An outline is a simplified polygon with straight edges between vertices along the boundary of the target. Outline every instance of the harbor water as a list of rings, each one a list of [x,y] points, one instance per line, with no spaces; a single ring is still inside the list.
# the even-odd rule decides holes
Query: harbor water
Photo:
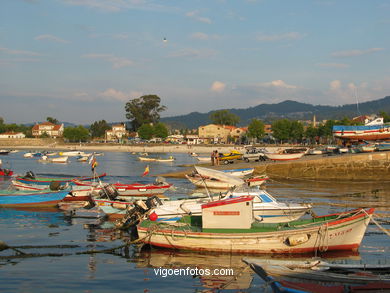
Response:
[[[241,261],[243,257],[274,258],[286,258],[286,256],[255,256],[245,255],[185,252],[143,247],[138,245],[124,246],[129,237],[126,233],[115,230],[111,222],[106,221],[92,210],[86,210],[83,216],[75,217],[56,209],[34,210],[0,209],[0,240],[12,248],[0,250],[0,292],[89,292],[93,293],[104,292],[116,293],[123,292],[218,292],[269,292],[268,286]],[[344,182],[284,180],[269,180],[263,187],[279,201],[312,203],[314,213],[319,215],[343,211],[359,207],[376,207],[375,218],[383,228],[390,229],[390,182]],[[107,172],[104,182],[141,183],[153,182],[157,175],[183,170],[182,165],[189,165],[197,163],[196,159],[184,153],[154,154],[150,156],[168,157],[172,155],[177,159],[173,162],[140,162],[137,155],[126,152],[107,152],[102,156],[96,157],[99,164],[95,171],[99,173]],[[390,238],[372,222],[367,230],[359,251],[355,253],[325,253],[320,255],[328,261],[344,263],[390,264]],[[68,164],[41,163],[36,159],[23,157],[23,151],[2,157],[3,167],[9,168],[22,175],[31,170],[38,176],[78,176],[91,175],[91,169],[88,162],[81,163],[72,158]],[[194,188],[186,178],[167,178],[168,182],[174,184],[174,188],[166,193],[167,197],[176,198],[190,197],[205,192]],[[7,189],[11,182],[7,179],[0,179],[0,189]],[[150,171],[149,176],[141,176],[148,164]],[[306,259],[310,256],[295,256],[295,258]]]

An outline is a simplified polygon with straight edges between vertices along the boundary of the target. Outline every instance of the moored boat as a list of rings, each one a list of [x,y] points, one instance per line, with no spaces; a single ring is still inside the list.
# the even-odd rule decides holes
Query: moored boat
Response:
[[[156,158],[146,157],[139,157],[137,158],[141,161],[156,161],[157,159]]]
[[[87,181],[91,181],[96,179],[105,177],[107,173],[102,173],[102,174],[91,177],[84,176],[78,177],[68,178],[46,177],[35,177],[34,173],[29,175],[31,176],[17,176],[15,179],[16,181],[21,182],[26,184],[45,185],[49,185],[53,182],[58,182],[59,184],[63,184],[67,183],[71,185],[74,184],[72,180]],[[31,171],[27,173],[32,173]]]
[[[156,182],[152,184],[140,184],[142,183],[125,184],[117,182],[117,183],[110,184],[117,190],[119,196],[124,197],[135,197],[135,199],[141,196],[150,196],[160,194],[162,194],[168,190],[171,186],[173,185],[165,182]],[[94,190],[99,191],[104,187],[104,185],[96,182],[83,181],[77,180],[73,180],[73,183],[78,186],[90,187],[94,187]]]
[[[68,156],[54,157],[50,157],[50,158],[45,155],[44,155],[37,161],[41,162],[46,163],[44,162],[53,163],[58,163],[63,164],[68,163]]]
[[[304,260],[306,261],[300,260],[289,259],[291,260],[273,259],[244,258],[243,261],[247,263],[255,264],[262,267],[267,273],[276,276],[281,276],[295,279],[336,283],[334,282],[346,283],[363,284],[380,281],[390,283],[390,265],[370,264],[344,264],[330,263],[320,259]]]
[[[168,157],[170,158],[159,158],[155,159],[155,161],[160,162],[171,162],[175,161],[175,158],[172,156]]]
[[[301,273],[293,268],[288,268],[275,264],[273,268],[269,269],[268,261],[270,263],[290,262],[288,261],[271,260],[269,261],[249,258],[244,258],[243,262],[249,265],[252,270],[266,282],[266,285],[270,286],[273,292],[278,293],[319,293],[330,292],[335,293],[356,292],[385,292],[390,291],[390,283],[388,277],[379,276],[375,279],[371,278],[376,276],[370,270],[366,270],[364,266],[360,266],[360,270],[355,274],[356,270],[356,266],[340,265],[341,270],[336,271],[336,273],[327,273],[322,269],[317,273],[313,270],[311,275],[309,274]],[[304,274],[311,278],[305,280]],[[357,281],[354,277],[354,275],[361,279]],[[276,271],[275,276],[271,271]],[[339,281],[341,276],[343,281]],[[331,281],[326,281],[329,277]],[[303,278],[299,278],[302,274]],[[310,269],[305,270],[310,272]]]
[[[266,152],[265,155],[268,159],[276,161],[280,161],[295,160],[299,159],[305,155],[305,152],[297,153],[288,153],[281,151],[282,152],[274,153],[270,153]]]
[[[66,156],[71,157],[88,155],[82,151],[65,151],[63,152],[62,152],[57,153],[61,156]]]
[[[242,178],[243,177],[248,176],[254,173],[254,168],[240,168],[242,169],[237,169],[221,170],[221,171],[230,175]]]
[[[256,220],[265,223],[277,223],[290,222],[298,219],[310,211],[312,205],[302,204],[285,203],[279,202],[266,191],[256,188],[240,188],[232,192],[229,192],[221,196],[216,196],[209,198],[204,197],[192,199],[172,200],[166,202],[154,209],[159,221],[176,221],[189,214],[196,216],[196,215],[200,216],[202,213],[202,204],[223,199],[236,198],[244,196],[254,196],[253,203],[253,215]]]
[[[40,207],[55,206],[68,194],[70,190],[66,189],[67,190],[53,191],[47,191],[49,190],[41,191],[27,191],[29,192],[4,190],[0,191],[0,207],[22,207],[27,208]]]
[[[76,186],[72,186],[72,187],[67,195],[63,200],[64,201],[88,201],[91,199],[91,195],[96,191],[93,188],[89,187]],[[27,184],[12,180],[12,187],[16,189],[16,190],[27,191],[54,191],[44,185],[39,185]]]
[[[12,170],[3,168],[0,168],[0,177],[8,177],[12,176],[14,172]]]
[[[211,162],[211,157],[197,156],[196,159],[201,162]]]
[[[252,195],[243,197],[235,198],[213,202],[202,205],[202,216],[192,216],[184,217],[174,225],[146,220],[140,223],[137,227],[139,238],[146,244],[173,249],[203,251],[216,251],[230,253],[294,254],[303,253],[314,253],[318,251],[347,250],[356,251],[359,247],[369,222],[375,209],[361,209],[285,223],[270,224],[253,222],[252,211]]]

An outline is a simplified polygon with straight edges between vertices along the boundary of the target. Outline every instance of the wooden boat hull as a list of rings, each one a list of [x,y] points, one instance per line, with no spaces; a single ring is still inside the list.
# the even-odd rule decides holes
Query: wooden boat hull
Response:
[[[292,260],[266,259],[246,258],[242,260],[247,263],[251,263],[260,266],[269,274],[277,277],[281,276],[297,280],[316,281],[335,283],[336,282],[354,284],[365,284],[369,282],[385,281],[390,284],[390,280],[389,276],[376,275],[369,271],[373,269],[380,270],[382,265],[373,266],[367,265],[359,265],[337,264],[327,263],[319,260],[301,261]],[[386,266],[383,266],[383,270],[388,271],[390,267]],[[348,274],[339,273],[343,271],[349,271]],[[357,270],[361,272],[357,274],[353,272]],[[363,270],[367,273],[360,274]]]
[[[61,190],[63,191],[52,192],[54,191],[48,192],[40,192],[22,193],[4,194],[0,194],[0,207],[37,207],[56,206],[69,192],[69,190]]]
[[[14,172],[10,170],[6,169],[0,169],[0,176],[3,177],[8,177],[12,176]]]
[[[270,232],[242,233],[227,233],[197,232],[189,231],[185,228],[181,230],[169,225],[164,225],[158,226],[152,225],[148,226],[138,225],[138,231],[139,236],[144,243],[160,247],[183,250],[206,251],[213,251],[231,253],[277,254],[286,254],[313,253],[319,251],[344,250],[349,250],[356,251],[359,247],[371,217],[375,209],[357,211],[355,215],[340,220],[328,221],[316,226]],[[296,245],[291,244],[290,239],[298,239],[303,238],[304,234],[306,240]]]
[[[156,184],[128,184],[114,183],[113,185],[117,190],[120,196],[127,197],[136,196],[134,197],[144,196],[148,197],[154,195],[162,194],[168,190],[173,184],[154,185]],[[92,187],[92,185],[95,191],[100,191],[102,186],[93,186],[90,182],[74,180],[73,183],[79,186]]]
[[[265,153],[265,155],[268,159],[276,161],[282,161],[295,160],[299,159],[305,155],[305,153]]]
[[[93,189],[89,187],[86,187],[82,189],[74,189],[70,190],[68,194],[63,198],[63,201],[89,201],[91,198],[91,194],[93,191]],[[24,184],[13,180],[12,182],[12,186],[18,190],[27,191],[48,191],[47,187],[42,185],[34,185]]]
[[[242,178],[243,177],[251,175],[254,171],[254,168],[244,168],[240,169],[236,169],[226,170],[222,170],[222,172],[229,174],[229,175]]]
[[[137,158],[141,161],[152,161],[150,162],[155,161],[156,161],[156,158],[151,158],[143,157],[139,157]]]
[[[211,157],[198,157],[200,156],[196,157],[197,160],[201,162],[211,162]]]
[[[70,185],[74,185],[73,180],[87,181],[91,181],[97,178],[102,178],[106,176],[106,173],[101,173],[103,174],[98,175],[95,177],[86,177],[66,178],[40,178],[32,179],[20,177],[16,177],[16,179],[14,180],[21,182],[21,183],[39,185],[50,185],[50,183],[54,182],[58,182],[62,184],[69,183]]]
[[[196,186],[198,187],[207,188],[224,189],[228,189],[234,186],[236,185],[228,182],[227,182],[216,180],[207,179],[203,179],[199,177],[193,177],[186,175],[185,175],[188,180]]]
[[[373,126],[334,126],[332,131],[334,136],[338,138],[352,140],[356,141],[361,140],[365,140],[369,141],[374,140],[383,140],[390,139],[390,125],[375,125]]]

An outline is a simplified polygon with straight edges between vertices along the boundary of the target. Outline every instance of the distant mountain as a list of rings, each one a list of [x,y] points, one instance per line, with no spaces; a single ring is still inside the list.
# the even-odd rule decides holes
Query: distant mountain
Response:
[[[288,100],[275,104],[261,104],[257,106],[244,109],[226,109],[240,117],[240,122],[239,126],[247,126],[254,117],[269,123],[275,120],[285,118],[299,120],[312,120],[315,114],[317,121],[328,119],[332,119],[336,120],[345,117],[351,118],[362,115],[378,114],[381,110],[390,114],[390,95],[384,98],[359,104],[359,113],[357,113],[357,104],[351,104],[340,106],[332,106],[314,105]],[[187,128],[192,129],[211,123],[209,115],[217,110],[213,110],[206,113],[193,112],[185,115],[161,118],[161,121],[177,129],[182,128]]]

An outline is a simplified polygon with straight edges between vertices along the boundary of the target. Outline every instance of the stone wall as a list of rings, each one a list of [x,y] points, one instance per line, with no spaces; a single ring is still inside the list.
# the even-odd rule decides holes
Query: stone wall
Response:
[[[7,139],[0,139],[0,147],[3,148],[24,147],[36,147],[34,146],[44,147],[52,145],[56,143],[55,139],[48,138],[44,139],[36,138],[13,139],[5,138]]]
[[[316,158],[309,158],[301,160],[285,162],[281,163],[275,162],[255,166],[256,173],[261,174],[265,173],[272,178],[281,178],[303,180],[317,180],[342,181],[346,180],[369,181],[390,181],[390,152],[376,152],[374,153],[350,154],[335,156],[328,156]]]

